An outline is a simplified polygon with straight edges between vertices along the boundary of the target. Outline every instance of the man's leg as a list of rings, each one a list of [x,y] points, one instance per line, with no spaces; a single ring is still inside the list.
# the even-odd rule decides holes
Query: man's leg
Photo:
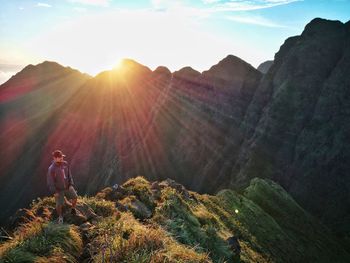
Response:
[[[63,223],[63,219],[62,210],[64,199],[64,194],[63,192],[59,192],[55,194],[56,208],[56,209],[58,216],[58,223]]]
[[[56,210],[59,217],[62,217],[62,205],[56,205]]]

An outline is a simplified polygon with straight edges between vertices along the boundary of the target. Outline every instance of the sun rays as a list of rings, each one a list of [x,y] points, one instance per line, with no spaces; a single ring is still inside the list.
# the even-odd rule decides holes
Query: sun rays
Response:
[[[240,122],[237,116],[229,117],[227,107],[231,107],[233,93],[228,95],[226,90],[217,85],[214,87],[202,74],[186,69],[173,73],[163,67],[153,71],[131,59],[122,59],[113,69],[102,72],[93,78],[89,78],[84,84],[69,93],[55,110],[46,112],[52,117],[43,120],[37,131],[38,135],[49,125],[49,131],[42,147],[42,166],[47,160],[44,153],[51,152],[52,148],[60,148],[67,153],[71,162],[81,170],[80,181],[93,181],[85,191],[89,192],[103,185],[119,182],[131,176],[141,174],[154,179],[176,176],[190,184],[195,181],[198,187],[206,180],[206,176],[213,173],[226,173],[218,170],[217,164],[226,157],[227,149],[235,140],[226,137],[228,123],[233,121]],[[207,175],[198,177],[195,167],[202,167]],[[65,82],[59,78],[50,80],[53,83]],[[66,85],[60,88],[65,92],[72,89]],[[189,170],[193,173],[188,177]]]

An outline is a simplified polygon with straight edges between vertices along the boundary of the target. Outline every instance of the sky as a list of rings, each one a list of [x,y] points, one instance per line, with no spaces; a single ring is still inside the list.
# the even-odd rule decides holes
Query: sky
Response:
[[[306,24],[314,18],[318,17],[346,22],[350,20],[350,0],[191,0],[56,0],[14,0],[8,1],[0,0],[0,84],[29,64],[37,64],[46,60],[55,61],[65,66],[69,66],[93,76],[102,71],[110,69],[117,65],[122,58],[131,58],[153,70],[159,65],[165,66],[174,71],[189,65],[200,72],[206,70],[230,54],[236,55],[256,67],[264,61],[272,59],[287,37],[301,34]]]

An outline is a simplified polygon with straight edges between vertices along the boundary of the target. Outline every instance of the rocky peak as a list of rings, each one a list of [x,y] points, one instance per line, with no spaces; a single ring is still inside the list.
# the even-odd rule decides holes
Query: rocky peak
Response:
[[[193,79],[198,77],[202,74],[201,73],[197,71],[190,67],[184,67],[179,70],[175,72],[174,71],[174,76],[180,78],[189,79]]]
[[[233,55],[229,55],[223,59],[217,64],[213,66],[208,70],[203,72],[203,75],[207,78],[212,78],[219,79],[230,82],[242,82],[247,73],[251,71],[255,71],[258,72],[254,67],[249,64],[238,57],[237,57]]]
[[[22,87],[29,87],[29,90],[33,90],[38,83],[44,83],[49,80],[53,78],[60,78],[66,76],[75,76],[79,78],[87,79],[91,77],[88,74],[82,73],[75,69],[69,67],[65,67],[56,62],[48,61],[43,62],[36,65],[30,64],[26,66],[20,71],[14,75],[6,82],[0,85],[2,91],[8,88],[14,89],[17,87],[21,87],[21,93],[28,89]]]
[[[53,74],[64,71],[68,73],[69,72],[81,73],[77,70],[69,67],[65,67],[60,64],[56,62],[50,61],[45,61],[36,65],[30,64],[25,67],[19,72],[14,76],[15,78],[34,74],[48,74],[53,73]],[[84,75],[88,76],[87,74]]]
[[[147,67],[143,65],[132,59],[126,58],[120,62],[120,67],[118,68],[133,70],[139,71],[140,70],[150,72],[152,71]]]
[[[315,18],[305,26],[305,28],[302,34],[302,36],[309,37],[313,37],[314,35],[323,34],[333,34],[340,30],[344,30],[344,24],[341,22],[337,20],[330,20],[319,18]]]
[[[110,83],[119,83],[121,79],[123,83],[124,83],[126,79],[130,80],[131,82],[139,80],[139,78],[143,78],[153,72],[147,67],[139,63],[134,60],[125,58],[121,61],[118,66],[115,67],[111,70],[107,70],[100,73],[94,78],[96,80],[105,82]]]
[[[21,74],[25,74],[40,73],[44,71],[47,72],[56,72],[64,70],[74,70],[69,67],[65,67],[60,64],[56,62],[50,61],[45,61],[36,65],[30,64],[26,66],[23,70],[18,73]]]
[[[153,72],[155,74],[159,75],[163,75],[170,76],[171,75],[171,71],[166,67],[162,66],[158,66]]]

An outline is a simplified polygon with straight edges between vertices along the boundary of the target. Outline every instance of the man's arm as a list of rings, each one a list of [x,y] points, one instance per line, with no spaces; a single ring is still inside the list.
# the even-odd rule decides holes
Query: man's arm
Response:
[[[55,183],[54,178],[54,171],[52,171],[49,167],[47,175],[47,184],[49,188],[51,194],[54,194],[56,191]]]

